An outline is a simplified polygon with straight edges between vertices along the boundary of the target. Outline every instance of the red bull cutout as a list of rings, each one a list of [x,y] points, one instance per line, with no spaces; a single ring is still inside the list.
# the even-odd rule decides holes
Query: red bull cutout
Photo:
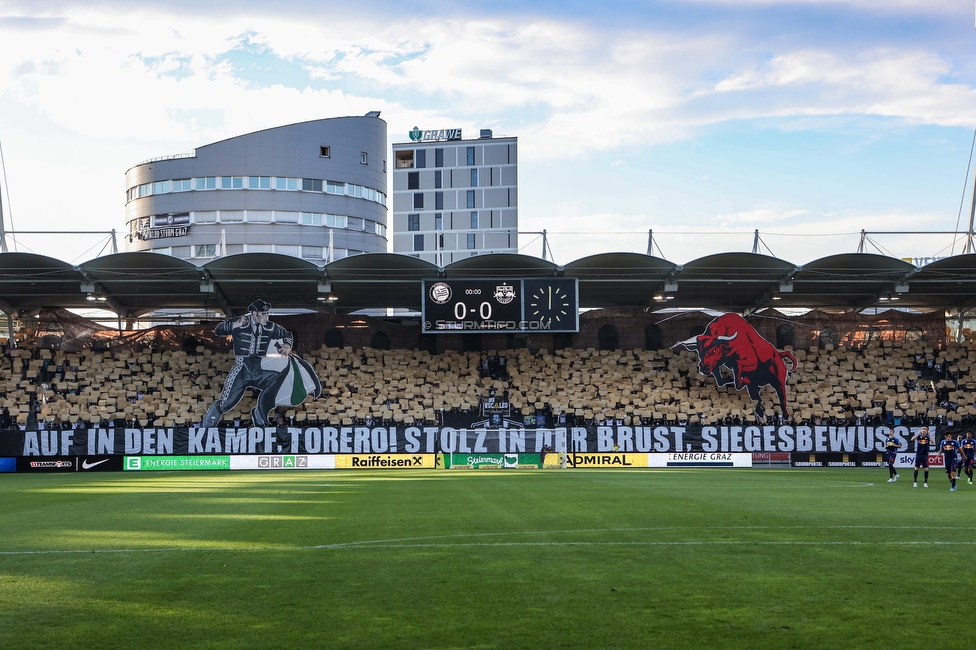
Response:
[[[713,319],[702,334],[677,343],[673,347],[683,347],[698,354],[700,374],[713,377],[720,388],[733,383],[737,392],[747,388],[750,397],[755,401],[755,416],[761,419],[766,415],[760,393],[762,386],[771,386],[777,395],[784,418],[789,417],[787,390],[787,377],[797,368],[797,362],[792,352],[779,350],[759,334],[743,317],[733,313],[728,313]],[[720,371],[723,366],[731,372],[731,379]],[[787,369],[785,360],[790,361],[791,367]]]

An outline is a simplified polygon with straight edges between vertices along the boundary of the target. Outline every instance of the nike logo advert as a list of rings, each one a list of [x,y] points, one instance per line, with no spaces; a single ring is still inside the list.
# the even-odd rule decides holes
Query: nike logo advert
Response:
[[[95,467],[108,461],[110,459],[104,459],[99,461],[90,463],[86,459],[82,464],[82,469],[89,469]]]

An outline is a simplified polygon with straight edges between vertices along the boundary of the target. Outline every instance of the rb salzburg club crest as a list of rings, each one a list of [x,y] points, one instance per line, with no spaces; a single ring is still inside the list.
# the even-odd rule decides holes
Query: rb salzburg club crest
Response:
[[[755,416],[761,419],[766,416],[759,390],[764,386],[771,386],[777,394],[784,418],[790,416],[787,401],[787,378],[797,367],[797,362],[792,352],[779,350],[765,339],[743,318],[737,314],[729,313],[713,319],[701,335],[676,343],[672,348],[681,347],[698,353],[700,375],[713,376],[719,388],[734,382],[735,390],[747,389],[750,397],[755,401]],[[720,372],[723,366],[733,373],[731,380]],[[787,369],[784,359],[791,361],[791,368]]]

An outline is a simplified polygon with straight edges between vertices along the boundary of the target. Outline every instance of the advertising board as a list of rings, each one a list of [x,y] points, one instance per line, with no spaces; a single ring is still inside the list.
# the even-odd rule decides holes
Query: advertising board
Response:
[[[489,468],[514,469],[521,468],[538,468],[543,465],[542,454],[444,454],[444,465],[446,469],[457,468],[470,468],[474,469]],[[552,455],[558,458],[557,453]]]

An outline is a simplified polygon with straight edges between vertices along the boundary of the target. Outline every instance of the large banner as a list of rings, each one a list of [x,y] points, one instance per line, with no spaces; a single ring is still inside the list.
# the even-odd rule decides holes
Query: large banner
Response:
[[[849,427],[792,425],[769,426],[661,426],[657,427],[603,426],[519,429],[359,426],[344,427],[152,428],[92,429],[0,432],[0,457],[47,458],[58,457],[288,455],[334,454],[347,455],[464,454],[541,454],[550,452],[591,453],[854,453],[882,452],[890,427],[853,426]],[[915,452],[906,442],[918,429],[900,426],[893,429],[902,444],[901,452]]]
[[[700,374],[713,377],[720,388],[733,383],[735,389],[741,391],[744,387],[755,403],[756,418],[765,418],[765,409],[760,394],[762,386],[771,386],[776,393],[782,414],[788,418],[790,414],[787,395],[788,377],[798,366],[796,358],[790,351],[780,351],[765,339],[740,314],[726,313],[709,322],[702,334],[677,343],[672,347],[681,347],[697,353],[699,361],[698,369]],[[723,366],[731,376],[722,373]],[[784,360],[788,360],[791,365],[787,368]]]

